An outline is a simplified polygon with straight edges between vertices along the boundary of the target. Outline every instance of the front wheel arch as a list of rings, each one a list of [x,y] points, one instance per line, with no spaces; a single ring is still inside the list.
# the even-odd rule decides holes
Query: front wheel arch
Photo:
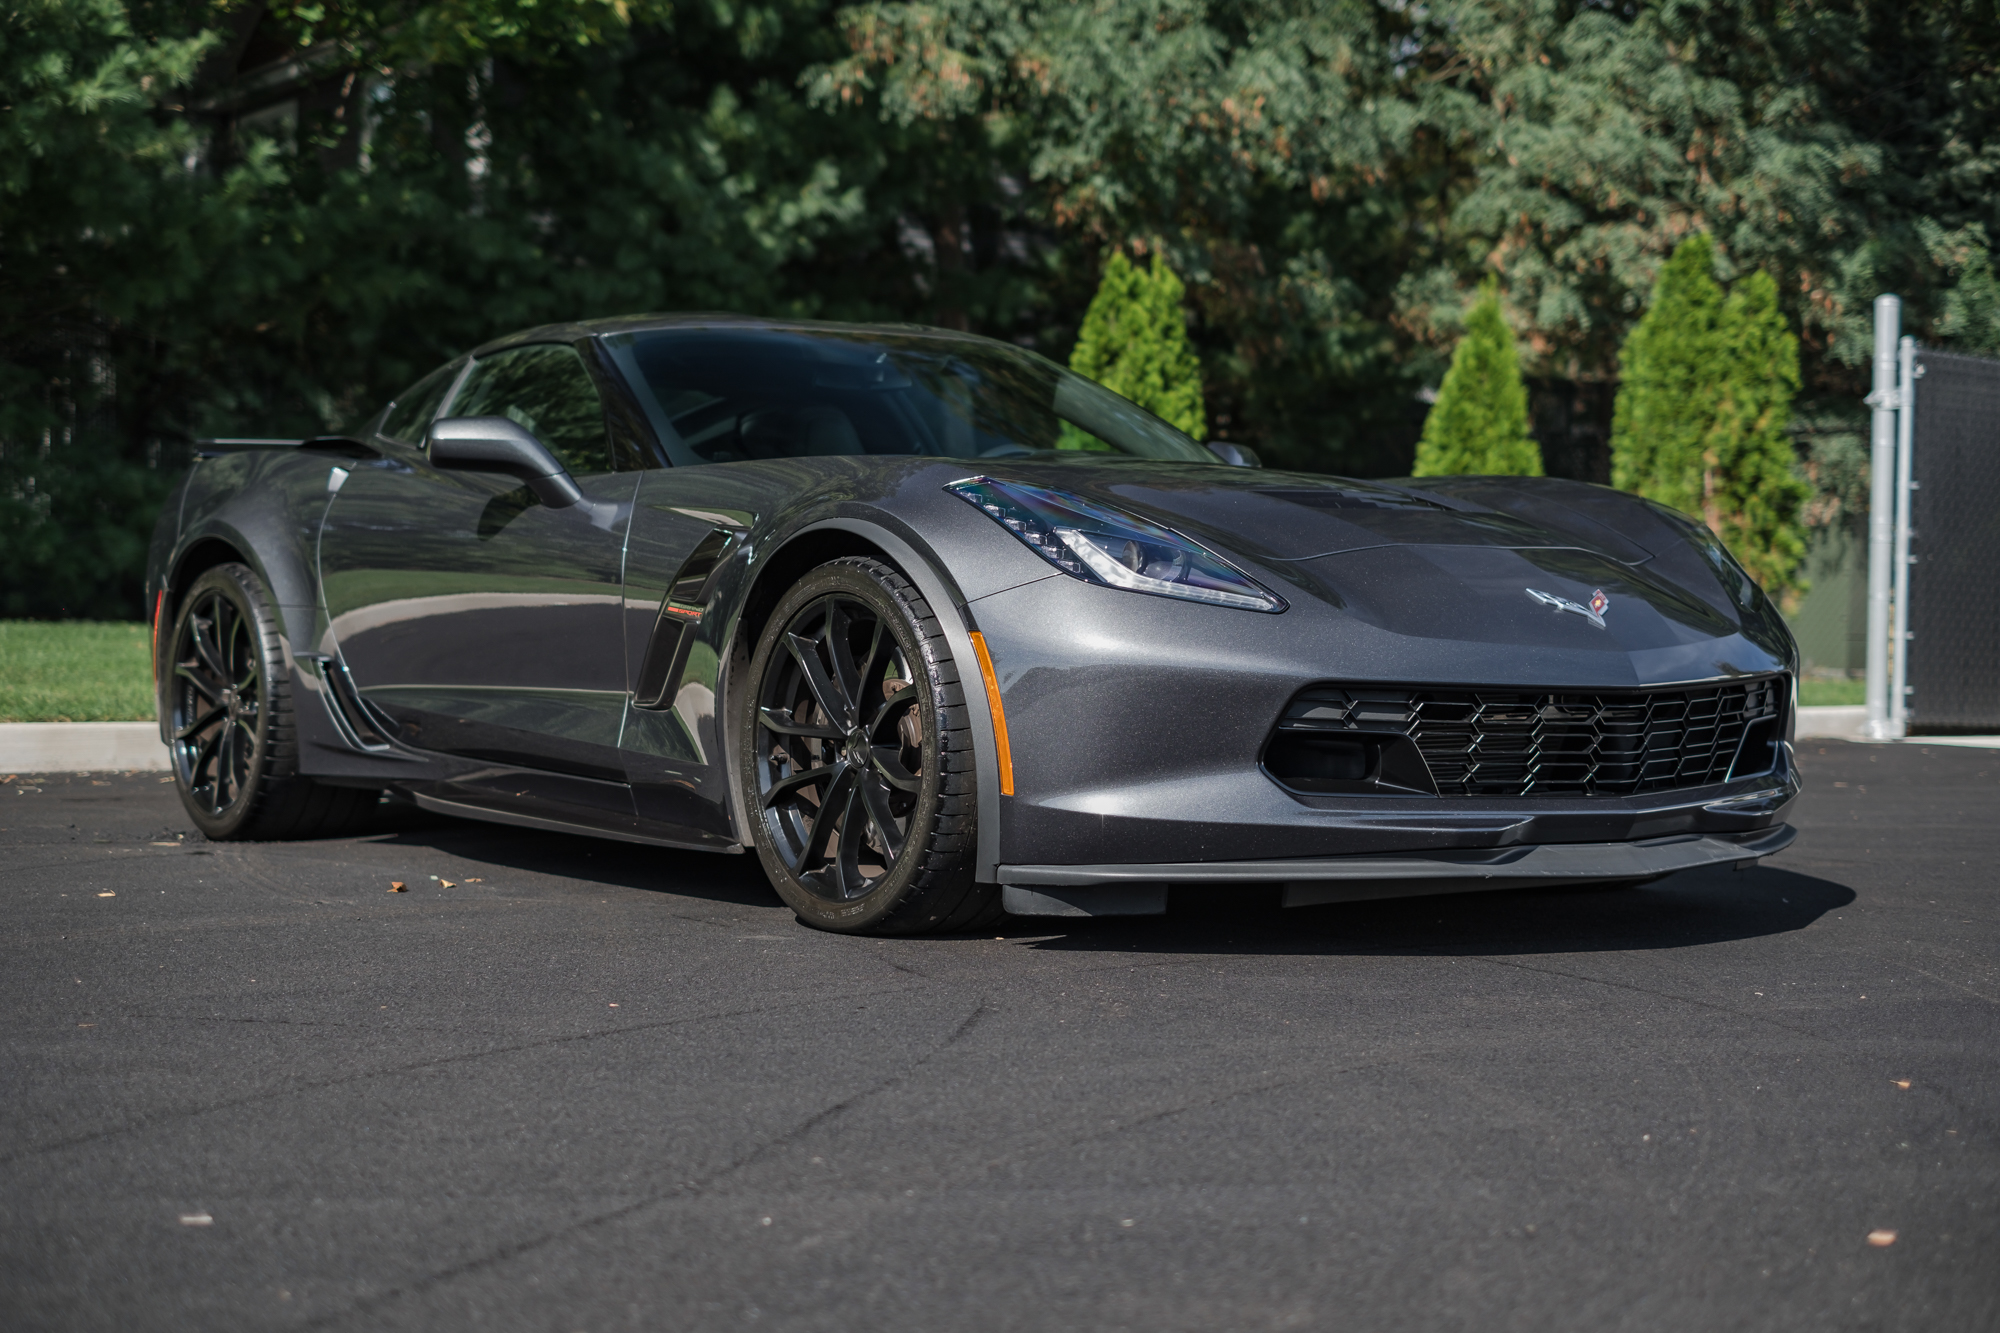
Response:
[[[741,776],[737,769],[740,740],[732,694],[746,676],[750,656],[771,610],[797,580],[817,565],[848,555],[879,559],[915,584],[933,610],[955,660],[969,665],[978,661],[969,634],[978,627],[955,581],[941,569],[935,557],[884,525],[857,519],[835,518],[812,524],[792,536],[759,567],[726,642],[716,708],[724,726],[723,745],[726,784],[734,833],[742,847],[753,848],[747,814],[740,804]],[[978,742],[975,746],[978,809],[975,875],[980,882],[996,881],[1002,812],[993,718],[984,689],[968,690],[966,702]]]
[[[927,600],[903,572],[873,557],[841,557],[813,568],[792,585],[765,624],[735,700],[739,795],[754,846],[775,888],[806,924],[843,933],[922,933],[983,927],[998,917],[998,887],[976,878],[977,746],[964,705],[967,681]]]

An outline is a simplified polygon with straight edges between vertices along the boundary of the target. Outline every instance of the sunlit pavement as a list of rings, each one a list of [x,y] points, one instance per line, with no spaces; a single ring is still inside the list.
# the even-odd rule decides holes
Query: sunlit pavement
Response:
[[[1189,903],[1169,918],[1022,923],[977,937],[876,941],[814,934],[778,905],[752,862],[454,822],[416,822],[360,840],[262,845],[202,844],[157,773],[0,783],[0,1325],[10,1329],[459,1328],[504,1329],[1991,1329],[2000,1324],[2000,751],[1807,742],[1799,843],[1763,866],[1608,893],[1507,893],[1277,912]]]

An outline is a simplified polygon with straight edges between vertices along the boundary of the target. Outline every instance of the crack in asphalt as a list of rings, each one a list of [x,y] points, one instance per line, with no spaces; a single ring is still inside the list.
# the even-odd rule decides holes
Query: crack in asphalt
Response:
[[[316,1091],[506,1055],[707,1022],[712,1022],[824,1004],[827,1000],[902,993],[907,987],[888,987],[745,1008],[571,1034],[421,1060],[387,1068],[301,1083],[182,1110],[145,1117],[120,1125],[0,1155],[0,1168],[34,1157],[217,1112]]]
[[[721,1180],[744,1169],[856,1107],[899,1086],[930,1062],[968,1036],[991,1011],[983,997],[949,1035],[910,1065],[872,1085],[810,1115],[789,1130],[755,1146],[715,1170],[621,1206],[553,1228],[541,1234],[497,1248],[484,1255],[448,1267],[351,1302],[345,1309],[320,1315],[299,1326],[308,1329],[328,1327],[467,1275],[491,1269],[570,1237],[628,1218],[646,1209],[677,1198],[701,1196]]]

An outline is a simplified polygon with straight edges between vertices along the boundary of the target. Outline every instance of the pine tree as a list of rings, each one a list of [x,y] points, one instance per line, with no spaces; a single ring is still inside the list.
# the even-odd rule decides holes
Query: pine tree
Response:
[[[1467,315],[1465,334],[1458,344],[1436,400],[1426,417],[1413,475],[1544,475],[1540,447],[1528,434],[1528,401],[1514,340],[1502,313],[1496,285],[1486,283]]]
[[[1113,253],[1086,314],[1070,363],[1070,368],[1149,410],[1198,441],[1206,437],[1206,423],[1199,359],[1188,341],[1183,303],[1186,288],[1156,251],[1150,273],[1132,264],[1123,253]],[[1093,443],[1074,427],[1066,427],[1061,447],[1090,448]]]
[[[1704,453],[1703,517],[1758,583],[1774,596],[1805,590],[1794,576],[1806,553],[1803,510],[1813,491],[1799,472],[1796,452],[1787,432],[1793,398],[1800,385],[1799,348],[1779,308],[1776,282],[1761,270],[1736,283],[1723,308],[1719,333],[1728,365],[1713,430]]]
[[[1612,442],[1613,486],[1640,494],[1697,517],[1703,516],[1703,456],[1707,437],[1715,422],[1718,388],[1727,373],[1725,349],[1718,333],[1724,297],[1713,276],[1713,247],[1708,235],[1700,234],[1679,243],[1655,284],[1648,310],[1626,340],[1621,356],[1622,381],[1614,407]]]
[[[1625,342],[1623,380],[1613,414],[1613,483],[1703,520],[1768,594],[1778,598],[1804,590],[1795,576],[1804,555],[1803,507],[1810,494],[1787,434],[1791,403],[1800,383],[1798,344],[1778,307],[1776,282],[1765,272],[1749,274],[1727,297],[1713,275],[1713,245],[1705,234],[1681,242],[1656,283],[1650,308]]]

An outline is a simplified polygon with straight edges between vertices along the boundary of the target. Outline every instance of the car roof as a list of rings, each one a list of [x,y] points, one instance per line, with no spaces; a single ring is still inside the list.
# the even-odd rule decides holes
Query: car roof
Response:
[[[473,349],[472,356],[487,355],[507,347],[537,342],[574,341],[582,338],[671,329],[727,328],[850,333],[860,335],[887,332],[934,337],[946,341],[989,343],[1024,351],[1018,345],[966,332],[911,323],[893,322],[867,323],[766,318],[726,312],[679,312],[638,314],[543,325],[502,336]]]

